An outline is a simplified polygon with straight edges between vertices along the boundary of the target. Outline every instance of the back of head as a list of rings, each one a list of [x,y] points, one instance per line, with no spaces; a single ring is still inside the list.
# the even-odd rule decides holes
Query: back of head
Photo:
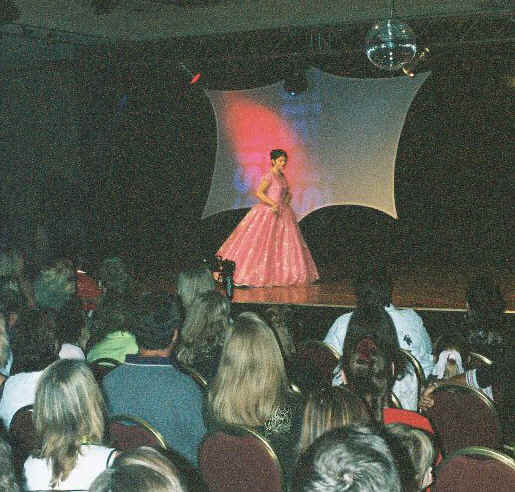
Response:
[[[104,424],[105,406],[101,391],[91,371],[86,363],[82,361],[69,359],[63,359],[53,363],[43,373],[37,385],[34,407],[33,420],[36,434],[40,440],[41,446],[40,457],[52,461],[52,485],[66,478],[75,465],[80,448],[81,443],[86,442],[91,444],[100,443],[104,433]]]
[[[375,306],[363,306],[352,313],[344,343],[341,361],[342,368],[353,390],[368,402],[374,420],[382,421],[382,410],[388,403],[392,387],[396,376],[403,373],[405,364],[400,348],[396,331],[390,316],[383,308]]]
[[[107,469],[94,480],[89,489],[89,492],[187,492],[186,488],[180,484],[171,482],[169,478],[146,466],[134,464],[128,465],[117,465]]]
[[[187,311],[190,307],[196,297],[202,293],[215,290],[215,283],[211,272],[204,264],[197,267],[188,269],[180,272],[177,278],[177,294],[182,304],[183,309]]]
[[[183,328],[181,334],[181,339],[180,346],[178,350],[178,357],[180,361],[186,364],[192,364],[195,358],[204,354],[213,353],[222,346],[226,336],[230,329],[230,304],[226,297],[216,291],[209,291],[201,294],[194,300],[186,315]]]
[[[55,315],[49,311],[42,311],[34,309],[25,309],[19,315],[15,331],[11,341],[11,346],[13,353],[13,361],[12,373],[40,371],[56,360],[59,349],[59,342],[55,322]]]
[[[43,309],[52,309],[59,310],[74,296],[76,289],[75,271],[70,260],[62,259],[54,262],[43,269],[35,280],[33,286],[36,305]]]
[[[134,465],[143,466],[152,470],[166,478],[173,490],[182,491],[186,490],[185,481],[178,469],[171,461],[157,450],[148,446],[144,446],[126,451],[118,456],[115,461],[115,466],[130,466]]]
[[[133,282],[133,280],[125,262],[120,257],[108,257],[103,260],[100,265],[97,274],[97,279],[105,290],[107,297],[115,297],[126,294],[131,289]]]
[[[466,292],[466,300],[470,309],[470,321],[494,325],[501,322],[506,305],[505,301],[498,285],[494,282],[492,278],[488,276],[480,276],[472,280]]]
[[[95,339],[98,340],[110,333],[119,331],[124,332],[131,332],[134,322],[133,303],[133,299],[126,296],[119,296],[117,297],[106,297],[102,299],[94,313],[93,318],[93,322],[95,329]]]
[[[16,478],[12,455],[12,449],[6,437],[0,434],[0,492],[19,492],[20,488],[17,483]]]
[[[162,350],[168,348],[173,342],[175,333],[181,330],[183,319],[176,298],[168,293],[164,292],[158,293],[147,293],[135,300],[133,330],[139,347],[148,350]]]
[[[439,379],[448,379],[464,372],[464,365],[468,358],[468,350],[467,345],[463,337],[460,333],[449,333],[441,336],[435,342],[433,351],[435,360],[435,365],[431,373]]]
[[[355,281],[354,289],[357,299],[358,306],[365,306],[369,305],[385,307],[391,304],[392,300],[392,282],[391,278],[386,270],[379,268],[369,271],[362,272]]]
[[[352,424],[364,424],[370,422],[370,416],[366,405],[362,399],[350,390],[344,387],[327,387],[310,393],[305,403],[303,415],[302,427],[298,445],[298,450],[300,454],[311,445],[316,438],[328,431],[333,429]]]
[[[10,346],[8,337],[7,332],[7,323],[3,313],[0,312],[0,367],[5,367],[8,361],[9,356]]]
[[[218,420],[226,423],[253,426],[263,425],[276,409],[284,404],[288,385],[282,353],[272,330],[256,313],[246,312],[241,314],[235,319],[232,333],[225,342],[217,372],[209,391],[209,401],[212,412]]]
[[[295,492],[401,492],[402,488],[399,474],[387,442],[376,428],[368,426],[351,425],[330,431],[317,439],[301,458],[297,466],[294,489]]]
[[[398,447],[391,442],[389,447],[394,450],[394,454],[398,453],[397,459],[398,467],[406,484],[406,490],[421,490],[424,480],[434,461],[435,455],[432,439],[423,431],[403,424],[396,423],[386,425],[386,429],[388,434],[397,440]]]

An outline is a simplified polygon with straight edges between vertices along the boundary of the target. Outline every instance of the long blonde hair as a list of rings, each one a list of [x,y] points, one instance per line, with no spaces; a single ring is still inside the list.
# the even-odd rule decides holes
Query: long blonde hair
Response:
[[[221,423],[246,425],[252,428],[264,425],[274,412],[285,405],[288,391],[288,382],[282,354],[272,329],[255,313],[243,312],[236,318],[232,333],[224,345],[217,373],[211,386],[208,397],[210,409],[214,417]]]
[[[211,271],[206,267],[202,266],[200,267],[180,272],[177,278],[177,284],[176,289],[185,311],[187,312],[197,296],[204,292],[215,290],[215,284]]]
[[[187,365],[192,365],[197,357],[215,352],[217,347],[223,345],[224,339],[230,328],[229,318],[230,312],[230,304],[226,297],[216,291],[209,291],[201,294],[195,299],[187,313],[185,321],[181,331],[181,339],[179,347],[177,351],[177,357],[179,361]]]
[[[39,457],[47,460],[52,465],[52,476],[50,484],[52,488],[66,479],[75,466],[80,450],[81,444],[101,442],[104,434],[104,425],[105,405],[101,391],[91,371],[85,362],[77,360],[64,359],[55,362],[44,370],[38,384],[35,398],[33,418],[36,435],[41,443]]]
[[[366,424],[370,422],[371,418],[366,404],[360,397],[345,387],[327,387],[310,393],[305,403],[303,417],[301,432],[297,448],[300,455],[303,452],[321,435],[330,430],[345,426],[351,424]]]

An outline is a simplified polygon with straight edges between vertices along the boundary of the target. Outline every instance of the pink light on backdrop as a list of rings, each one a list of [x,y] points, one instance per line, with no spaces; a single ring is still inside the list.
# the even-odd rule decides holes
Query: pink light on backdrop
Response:
[[[280,148],[286,151],[289,157],[289,163],[285,170],[288,181],[293,192],[300,191],[301,185],[312,171],[308,165],[310,160],[308,151],[301,141],[298,134],[284,118],[275,111],[262,105],[238,92],[224,93],[224,100],[226,115],[226,128],[236,160],[241,168],[240,177],[242,188],[248,190],[248,194],[254,194],[261,179],[270,169],[270,161],[269,154],[272,149]]]

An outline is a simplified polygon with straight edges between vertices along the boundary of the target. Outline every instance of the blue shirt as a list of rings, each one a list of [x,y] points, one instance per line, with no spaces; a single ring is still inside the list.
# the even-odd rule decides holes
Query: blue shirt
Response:
[[[179,453],[197,467],[199,445],[206,431],[202,413],[203,395],[201,390],[191,377],[181,372],[169,358],[147,357],[136,355],[127,355],[124,363],[106,375],[103,380],[103,384],[110,414],[130,414],[144,419],[161,433],[171,448]]]

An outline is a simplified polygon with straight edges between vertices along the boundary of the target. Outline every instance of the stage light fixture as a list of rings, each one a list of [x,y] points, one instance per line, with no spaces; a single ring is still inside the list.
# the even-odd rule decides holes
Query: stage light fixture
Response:
[[[199,81],[202,77],[202,73],[200,71],[198,72],[194,72],[189,69],[183,62],[180,62],[179,65],[180,70],[182,74],[186,77],[187,83],[191,86],[192,86],[199,82]]]
[[[284,90],[289,94],[293,96],[306,91],[308,87],[308,84],[306,76],[304,67],[300,67],[294,69],[285,77],[283,85]]]

